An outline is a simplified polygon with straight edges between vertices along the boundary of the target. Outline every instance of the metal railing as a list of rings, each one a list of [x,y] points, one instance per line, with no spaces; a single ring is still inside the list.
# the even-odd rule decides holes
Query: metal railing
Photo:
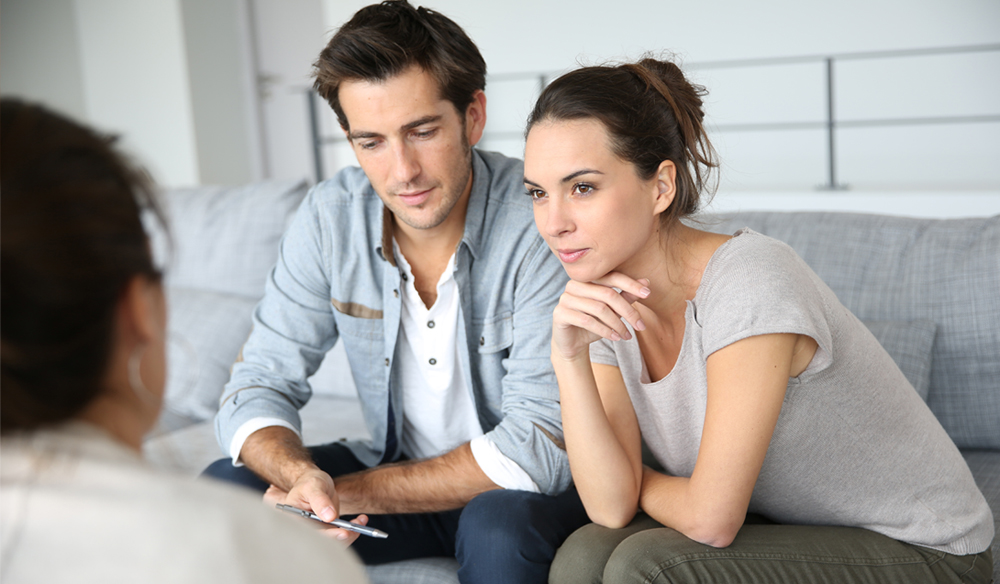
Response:
[[[1000,52],[1000,43],[962,46],[848,53],[686,63],[684,70],[736,69],[796,64],[821,63],[825,66],[825,119],[813,121],[744,123],[714,125],[711,130],[721,132],[744,131],[778,131],[812,129],[823,129],[826,135],[826,158],[827,182],[818,188],[826,190],[842,190],[847,187],[838,180],[837,170],[836,139],[838,129],[846,128],[935,125],[940,124],[975,124],[1000,122],[1000,114],[934,116],[899,118],[877,118],[861,120],[839,120],[836,115],[836,102],[835,67],[838,62],[991,52]],[[308,103],[316,180],[325,178],[323,163],[323,149],[326,145],[347,142],[343,136],[322,136],[317,105],[318,95],[310,89],[305,92]],[[551,80],[560,74],[548,71],[536,71],[489,75],[488,83],[515,81],[535,81],[538,96]],[[523,137],[521,132],[492,131],[484,133],[483,139]]]

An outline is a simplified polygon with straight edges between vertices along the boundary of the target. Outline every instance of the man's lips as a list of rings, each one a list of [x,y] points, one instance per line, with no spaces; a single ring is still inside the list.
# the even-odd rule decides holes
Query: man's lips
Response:
[[[558,256],[563,263],[571,263],[575,262],[584,256],[589,250],[589,248],[585,248],[581,249],[562,249],[556,250]]]
[[[424,203],[429,197],[432,189],[425,189],[427,190],[416,191],[405,193],[398,193],[396,196],[405,204],[409,206],[417,206]]]

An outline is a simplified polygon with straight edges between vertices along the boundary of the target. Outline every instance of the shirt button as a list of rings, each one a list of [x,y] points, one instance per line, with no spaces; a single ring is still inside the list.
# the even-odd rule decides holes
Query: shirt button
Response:
[[[394,289],[393,292],[395,298],[398,298],[399,296],[399,294],[398,289]]]
[[[430,358],[429,361],[430,365],[436,365],[437,361],[435,358]]]
[[[482,347],[485,343],[485,341],[484,337],[482,337],[479,339],[479,343]]]
[[[430,328],[434,328],[435,326],[435,322],[432,320],[427,322],[427,327]]]
[[[388,366],[390,365],[390,360],[391,359],[387,358],[385,360],[385,365]]]

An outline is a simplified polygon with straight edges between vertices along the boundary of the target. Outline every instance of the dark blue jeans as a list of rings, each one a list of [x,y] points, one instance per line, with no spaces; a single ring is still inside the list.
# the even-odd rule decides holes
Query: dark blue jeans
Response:
[[[369,515],[369,524],[390,534],[388,541],[361,537],[351,546],[366,564],[376,564],[423,557],[454,556],[460,564],[459,578],[462,583],[547,583],[550,564],[558,548],[569,535],[589,521],[575,488],[555,497],[542,494],[511,490],[488,491],[476,497],[461,509],[437,513]],[[333,443],[309,448],[314,462],[333,478],[366,469],[343,444]],[[263,494],[268,485],[245,467],[233,467],[229,459],[221,459],[210,465],[202,475],[245,486]]]

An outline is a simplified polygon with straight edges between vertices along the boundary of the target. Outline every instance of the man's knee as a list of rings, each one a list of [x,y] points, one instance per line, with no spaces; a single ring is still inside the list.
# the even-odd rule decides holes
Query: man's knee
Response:
[[[500,489],[483,493],[472,499],[462,511],[458,528],[459,538],[475,541],[485,538],[495,539],[494,544],[506,541],[519,541],[525,539],[536,539],[539,535],[539,529],[544,529],[546,496],[522,491]]]

